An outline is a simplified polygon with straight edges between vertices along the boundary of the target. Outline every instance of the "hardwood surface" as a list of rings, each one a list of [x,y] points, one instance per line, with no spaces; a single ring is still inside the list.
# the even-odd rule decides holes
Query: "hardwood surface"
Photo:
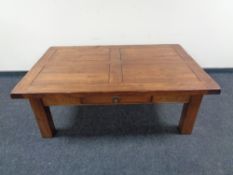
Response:
[[[32,109],[35,114],[35,115],[37,122],[39,128],[41,133],[41,136],[45,138],[52,138],[55,133],[55,128],[51,114],[49,107],[44,106],[43,102],[39,99],[29,99]]]
[[[46,53],[13,90],[11,96],[17,98],[27,98],[35,94],[39,95],[50,94],[75,94],[106,93],[137,92],[146,93],[175,92],[179,92],[200,93],[204,94],[213,93],[220,93],[220,86],[206,74],[190,56],[178,45],[149,45],[147,46],[117,46],[61,47],[51,47]]]
[[[46,107],[53,105],[108,104],[126,104],[149,103],[162,103],[173,102],[186,103],[181,119],[180,126],[181,133],[191,133],[199,105],[197,101],[201,101],[198,97],[208,94],[216,94],[220,93],[220,87],[184,50],[181,45],[148,45],[126,46],[92,46],[70,47],[51,47],[35,65],[16,86],[11,93],[12,98],[29,98],[33,107],[37,119],[41,117],[45,126],[51,130],[45,129],[46,136],[52,136],[52,130],[50,124],[46,120],[51,118]]]
[[[183,110],[181,116],[179,124],[179,129],[181,134],[191,134],[192,132],[193,127],[195,122],[198,111],[202,100],[202,95],[195,95],[190,98],[189,102],[184,104]]]

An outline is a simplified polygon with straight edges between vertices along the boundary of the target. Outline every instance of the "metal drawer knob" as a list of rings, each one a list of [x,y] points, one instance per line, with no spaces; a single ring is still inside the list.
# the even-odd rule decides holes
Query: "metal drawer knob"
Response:
[[[113,96],[112,99],[112,103],[116,104],[120,102],[120,97],[118,96]]]

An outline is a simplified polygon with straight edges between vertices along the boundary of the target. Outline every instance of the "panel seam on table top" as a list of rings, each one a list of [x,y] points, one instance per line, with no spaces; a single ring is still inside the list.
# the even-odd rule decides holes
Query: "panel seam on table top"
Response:
[[[47,63],[49,63],[52,59],[54,55],[57,51],[57,49],[55,49],[55,50],[45,63],[41,68],[39,72],[38,72],[30,83],[29,85],[32,85],[35,80],[39,75],[45,67]],[[29,87],[28,85],[28,87],[27,90]]]
[[[195,75],[200,82],[202,82],[202,81],[198,75],[196,73],[189,65],[190,64],[187,64],[183,56],[183,55],[180,54],[174,46],[173,48],[177,54],[181,57],[185,64],[185,66],[186,64],[189,68]]]

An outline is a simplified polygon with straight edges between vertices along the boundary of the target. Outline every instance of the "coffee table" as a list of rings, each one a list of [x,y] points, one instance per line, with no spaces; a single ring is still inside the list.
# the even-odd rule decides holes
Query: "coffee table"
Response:
[[[29,99],[32,108],[42,137],[47,138],[53,137],[55,133],[55,128],[49,107],[53,105],[106,105],[127,104],[160,103],[184,103],[183,109],[178,128],[181,134],[191,134],[203,95],[220,93],[220,87],[184,50],[180,45],[172,44],[170,45],[152,45],[120,46],[92,46],[70,47],[51,47],[44,55],[13,89],[11,93],[11,98],[24,98]]]

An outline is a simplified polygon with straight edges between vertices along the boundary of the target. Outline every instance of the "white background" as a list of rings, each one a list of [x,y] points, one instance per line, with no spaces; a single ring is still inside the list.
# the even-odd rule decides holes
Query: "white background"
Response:
[[[233,0],[0,0],[0,71],[13,70],[27,70],[36,62],[49,46],[60,45],[95,45],[118,44],[146,44],[169,43],[180,43],[196,60],[202,67],[233,67]]]

